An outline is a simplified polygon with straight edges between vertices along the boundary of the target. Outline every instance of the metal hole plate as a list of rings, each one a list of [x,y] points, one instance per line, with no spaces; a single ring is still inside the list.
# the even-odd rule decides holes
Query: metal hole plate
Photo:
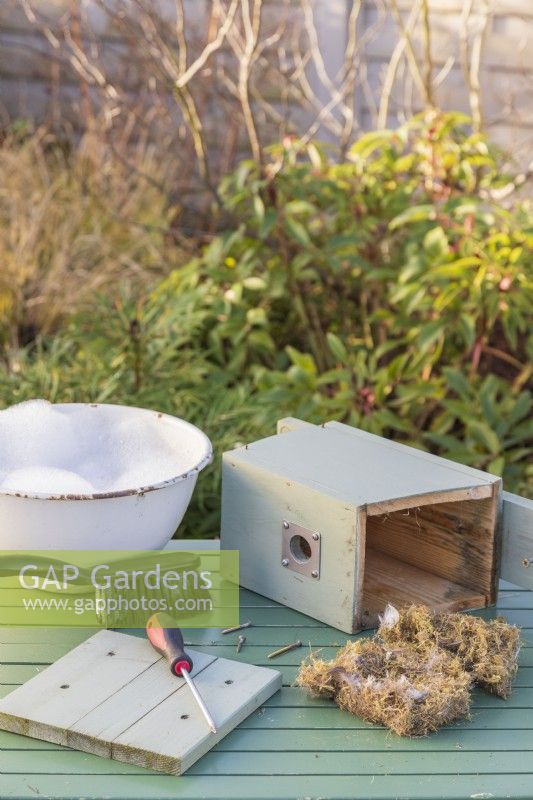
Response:
[[[320,533],[284,519],[281,526],[282,534],[281,562],[285,569],[291,570],[317,581],[320,577],[320,561],[321,539]],[[296,546],[291,546],[291,541],[296,537]],[[299,541],[297,537],[302,537]]]

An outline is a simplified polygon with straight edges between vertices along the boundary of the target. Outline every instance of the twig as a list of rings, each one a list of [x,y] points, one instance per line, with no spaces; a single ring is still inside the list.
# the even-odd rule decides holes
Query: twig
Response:
[[[434,106],[433,97],[433,86],[432,82],[433,72],[433,65],[431,45],[431,30],[429,12],[429,0],[422,0],[422,25],[424,45],[424,75],[425,95],[426,103],[431,106]]]
[[[398,7],[397,0],[389,0],[391,6],[391,10],[400,31],[402,37],[405,41],[405,49],[411,75],[419,90],[421,96],[428,105],[430,104],[426,91],[426,86],[420,70],[409,32],[404,24]],[[421,4],[425,0],[419,0]]]
[[[399,66],[405,52],[407,40],[406,37],[401,37],[397,43],[394,49],[388,64],[382,87],[377,123],[378,129],[386,128],[387,124],[390,99],[396,78]],[[410,34],[416,24],[420,11],[420,4],[418,3],[412,7],[412,8],[405,27],[406,34]]]

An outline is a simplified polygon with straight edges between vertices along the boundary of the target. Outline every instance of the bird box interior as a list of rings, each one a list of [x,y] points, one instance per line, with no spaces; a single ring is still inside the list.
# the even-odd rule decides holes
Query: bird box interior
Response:
[[[368,506],[360,521],[364,531],[364,569],[361,582],[358,625],[364,628],[373,627],[388,602],[399,608],[410,604],[424,604],[436,610],[454,611],[484,607],[495,600],[496,561],[495,540],[497,505],[497,496],[489,485],[478,489],[476,499],[472,499],[472,492],[455,492],[452,501],[438,496],[436,501],[418,498],[415,505],[400,509],[391,505]]]

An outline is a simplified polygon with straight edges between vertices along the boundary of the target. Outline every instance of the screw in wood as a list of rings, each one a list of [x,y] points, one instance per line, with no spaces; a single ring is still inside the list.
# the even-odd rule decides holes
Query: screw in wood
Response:
[[[236,650],[237,653],[240,653],[242,647],[246,641],[246,637],[242,635],[239,635]]]
[[[279,656],[294,649],[296,649],[302,646],[302,642],[298,639],[296,642],[292,643],[272,652],[266,656],[270,659]]]
[[[226,634],[238,631],[252,626],[253,623],[249,620],[237,626],[232,627],[222,630],[222,634]]]

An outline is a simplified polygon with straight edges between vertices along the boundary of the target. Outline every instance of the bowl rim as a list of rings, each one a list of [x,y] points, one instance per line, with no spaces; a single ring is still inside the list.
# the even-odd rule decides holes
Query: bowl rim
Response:
[[[105,492],[83,493],[78,494],[60,493],[55,494],[44,492],[23,492],[15,490],[7,490],[0,488],[0,497],[7,496],[27,499],[46,500],[77,501],[111,499],[132,496],[139,496],[174,485],[195,476],[213,460],[213,448],[210,439],[200,428],[180,417],[151,409],[123,404],[101,403],[53,403],[52,406],[63,407],[77,407],[126,409],[156,416],[156,418],[168,420],[172,423],[195,432],[203,442],[204,448],[202,456],[195,466],[185,472],[161,481],[144,486],[128,489]]]

